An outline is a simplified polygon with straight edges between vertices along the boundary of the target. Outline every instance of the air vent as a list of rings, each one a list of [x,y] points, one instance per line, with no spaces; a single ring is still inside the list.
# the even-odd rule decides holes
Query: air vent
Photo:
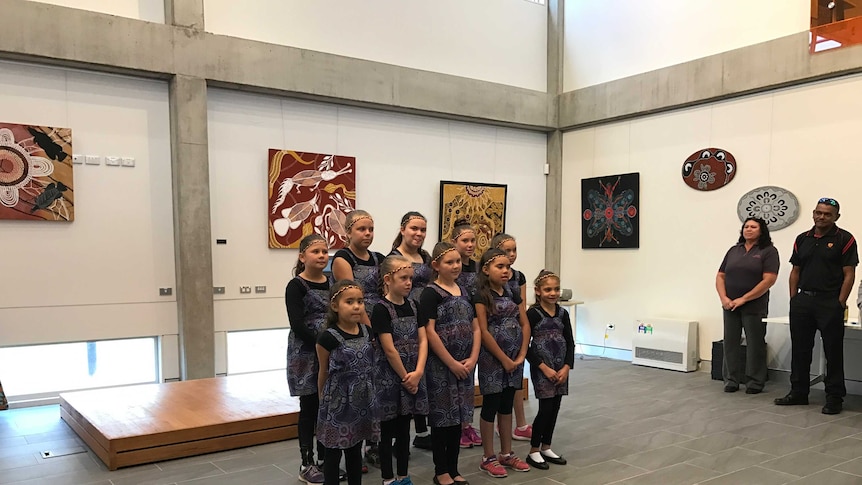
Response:
[[[647,359],[655,361],[665,362],[675,364],[683,364],[683,353],[678,352],[640,347],[635,347],[635,357],[641,359]]]

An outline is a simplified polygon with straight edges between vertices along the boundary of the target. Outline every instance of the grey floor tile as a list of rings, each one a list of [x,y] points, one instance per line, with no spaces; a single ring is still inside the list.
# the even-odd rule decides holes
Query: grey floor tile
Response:
[[[825,415],[818,409],[771,419],[769,420],[775,423],[788,425],[803,428],[807,428],[830,422],[841,425],[846,425],[842,423],[835,423],[836,421],[848,419],[841,415]]]
[[[759,440],[772,438],[788,434],[796,434],[802,429],[800,428],[767,421],[765,422],[735,429],[728,431],[730,433],[749,438],[753,440]]]
[[[249,456],[253,454],[248,448],[241,448],[226,451],[171,460],[159,463],[159,467],[166,470],[180,468],[195,464],[210,462],[216,462],[242,456]]]
[[[548,471],[551,472],[550,478],[559,483],[567,484],[590,485],[601,485],[610,483],[647,473],[648,471],[637,467],[628,465],[615,460],[609,461],[583,468],[563,467],[555,467]],[[560,473],[555,471],[567,468],[567,471]]]
[[[790,483],[794,485],[858,485],[862,484],[862,477],[855,475],[844,473],[836,470],[828,469]]]
[[[862,440],[851,437],[835,440],[813,448],[811,450],[830,455],[838,456],[848,459],[853,459],[858,457],[862,457]]]
[[[638,452],[650,450],[667,446],[678,443],[689,441],[691,438],[685,435],[664,431],[658,431],[624,438],[616,442],[617,445],[624,446],[632,449]]]
[[[678,464],[672,466],[624,480],[615,483],[615,485],[689,485],[703,482],[717,475],[716,472],[688,464]]]
[[[839,465],[831,467],[835,470],[859,476],[862,478],[862,458],[856,458],[851,461],[843,463]]]
[[[805,450],[774,459],[761,464],[762,467],[795,475],[800,477],[804,477],[812,474],[824,469],[846,462],[846,459],[809,450]]]
[[[165,470],[157,469],[140,470],[137,472],[121,478],[112,478],[113,485],[164,485],[201,478],[213,477],[227,474],[223,470],[211,463],[201,463],[179,468]]]
[[[691,460],[695,458],[708,456],[709,455],[692,450],[673,445],[631,455],[617,459],[623,463],[652,471]]]
[[[854,434],[855,429],[831,424],[823,424],[811,428],[801,429],[795,432],[745,445],[742,447],[758,451],[773,454],[777,456],[781,456],[793,453],[808,448],[840,439]]]
[[[247,485],[263,483],[274,481],[286,482],[291,476],[273,465],[265,467],[228,474],[179,482],[177,484],[190,485]]]
[[[736,447],[752,441],[750,438],[726,432],[720,432],[676,444],[678,446],[708,454],[719,453],[730,448]]]
[[[701,485],[780,485],[792,482],[798,478],[796,476],[755,466],[740,470],[709,480],[701,482]],[[818,485],[823,485],[831,482],[825,482]]]
[[[713,470],[723,474],[729,473],[756,465],[775,458],[773,455],[758,452],[741,448],[731,448],[718,453],[689,460],[688,463],[694,465]]]
[[[599,445],[579,450],[567,454],[568,463],[577,467],[585,467],[626,456],[635,453],[633,449],[616,445]]]

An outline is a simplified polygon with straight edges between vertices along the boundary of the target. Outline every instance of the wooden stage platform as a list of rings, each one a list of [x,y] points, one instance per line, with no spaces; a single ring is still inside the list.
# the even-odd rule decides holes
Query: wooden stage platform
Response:
[[[290,395],[283,370],[270,372],[186,381],[64,393],[60,395],[61,417],[111,470],[124,467],[280,441],[297,437],[299,399]],[[475,406],[481,406],[482,398],[476,385]]]
[[[111,470],[124,467],[296,438],[299,406],[298,398],[290,396],[283,370],[263,373],[65,393],[60,395],[61,417]]]

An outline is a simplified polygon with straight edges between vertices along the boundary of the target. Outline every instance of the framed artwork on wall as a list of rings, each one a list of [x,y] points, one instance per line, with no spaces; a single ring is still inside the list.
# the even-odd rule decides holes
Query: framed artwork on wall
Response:
[[[346,243],[345,219],[347,214],[355,209],[356,191],[356,157],[269,149],[268,190],[268,239],[270,248],[298,248],[302,238],[313,233],[322,234],[332,249],[344,248]]]
[[[507,189],[507,185],[468,182],[440,181],[440,208],[439,237],[441,241],[450,239],[454,223],[459,219],[467,219],[476,230],[476,248],[474,252],[473,259],[477,261],[481,258],[482,253],[490,248],[490,242],[494,235],[505,231],[505,220]]]
[[[583,179],[581,181],[582,207],[582,249],[639,248],[639,172]]]
[[[69,222],[75,219],[71,129],[42,126],[7,123],[0,123],[0,220],[32,220]]]

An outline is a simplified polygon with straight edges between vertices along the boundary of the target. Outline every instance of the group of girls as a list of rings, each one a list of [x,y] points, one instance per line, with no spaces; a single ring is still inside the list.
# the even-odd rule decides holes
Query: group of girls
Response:
[[[430,255],[422,249],[428,221],[416,211],[405,214],[389,257],[369,250],[374,234],[374,221],[366,211],[356,210],[347,215],[348,246],[335,254],[332,264],[333,281],[325,276],[329,249],[324,238],[312,233],[301,240],[294,277],[287,285],[285,298],[291,326],[288,343],[287,374],[291,395],[299,396],[300,480],[313,484],[336,484],[345,474],[349,485],[359,484],[364,470],[362,451],[365,442],[368,461],[380,465],[384,485],[413,485],[408,473],[410,421],[416,419],[415,446],[432,448],[436,485],[468,484],[458,469],[460,447],[482,445],[481,470],[494,477],[505,477],[508,470],[523,471],[567,462],[549,448],[562,397],[568,393],[568,374],[574,359],[574,345],[568,313],[557,304],[560,293],[559,276],[543,270],[535,280],[536,303],[526,310],[524,275],[510,268],[518,254],[514,237],[498,234],[477,265],[472,259],[476,241],[475,231],[465,220],[456,221],[450,241],[437,242]],[[516,392],[522,389],[524,360],[528,360],[539,409],[531,429],[523,416],[523,398],[516,399]],[[476,368],[483,401],[479,422],[483,440],[472,427],[474,406],[474,372]],[[531,449],[524,463],[512,451],[512,440],[529,436]],[[493,440],[495,420],[500,438],[500,453],[496,453]],[[314,458],[314,434],[319,458],[323,459],[322,470]],[[344,454],[346,472],[338,468]],[[513,431],[513,409],[519,424]],[[393,472],[393,450],[398,469]]]

